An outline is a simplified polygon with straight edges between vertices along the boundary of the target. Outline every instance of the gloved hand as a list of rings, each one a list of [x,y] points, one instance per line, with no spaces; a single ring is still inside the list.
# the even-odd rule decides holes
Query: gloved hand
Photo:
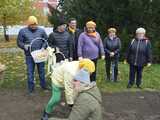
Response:
[[[113,52],[111,52],[110,55],[110,57],[114,57],[115,53]]]
[[[77,59],[81,60],[84,58],[80,57]]]
[[[126,58],[123,63],[126,64],[127,64]]]
[[[69,59],[70,62],[74,60],[73,59],[71,56]]]
[[[149,67],[153,64],[149,63],[148,62],[147,67]]]
[[[103,61],[105,59],[105,55],[102,55],[101,58]]]
[[[24,45],[25,52],[26,50],[27,52],[30,48],[30,45],[28,44]]]

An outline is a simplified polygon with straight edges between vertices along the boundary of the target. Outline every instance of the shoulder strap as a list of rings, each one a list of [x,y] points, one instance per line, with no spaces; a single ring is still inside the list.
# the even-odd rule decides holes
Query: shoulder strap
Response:
[[[144,40],[146,41],[146,47],[148,43],[148,39]]]
[[[133,43],[134,43],[135,39],[133,39],[132,38],[131,47]]]

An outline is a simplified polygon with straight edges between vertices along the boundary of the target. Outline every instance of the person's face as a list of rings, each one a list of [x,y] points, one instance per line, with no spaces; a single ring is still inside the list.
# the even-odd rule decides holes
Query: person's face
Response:
[[[71,21],[70,20],[69,26],[70,28],[75,29],[77,28],[77,21],[75,20]]]
[[[138,39],[143,39],[145,36],[145,34],[143,33],[137,33],[136,35]]]
[[[33,30],[37,29],[37,24],[32,24],[28,26],[30,27],[28,28],[31,28]]]
[[[112,31],[113,32],[109,32],[109,37],[115,37],[116,35],[116,33]]]
[[[92,33],[95,32],[95,27],[88,27],[86,28],[88,33]]]
[[[62,24],[64,25],[57,26],[59,27],[57,28],[59,32],[64,32],[66,28],[66,24]]]
[[[76,80],[73,80],[73,88],[77,91],[81,90],[80,89],[80,81]]]

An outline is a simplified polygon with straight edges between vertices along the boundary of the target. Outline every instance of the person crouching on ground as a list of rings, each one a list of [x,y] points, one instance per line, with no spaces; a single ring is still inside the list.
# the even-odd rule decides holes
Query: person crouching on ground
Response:
[[[85,69],[85,70],[91,74],[92,73],[95,71],[95,66],[93,62],[91,60],[87,59],[83,59],[79,61],[68,62],[64,62],[56,68],[53,71],[52,76],[51,74],[52,86],[52,95],[46,107],[45,108],[43,115],[41,120],[48,120],[48,118],[50,114],[55,109],[56,105],[60,102],[61,97],[61,93],[63,87],[65,91],[65,93],[66,101],[69,106],[73,106],[75,97],[77,94],[77,93],[73,88],[73,80],[76,74]]]
[[[75,98],[75,103],[68,118],[67,119],[55,118],[51,118],[48,120],[102,120],[102,112],[101,105],[102,99],[101,94],[95,82],[90,82],[90,74],[87,70],[83,69],[82,70],[78,72],[78,73],[74,78],[73,84],[74,86],[74,90],[77,91],[78,91],[78,95],[76,99]]]
[[[145,37],[146,31],[144,28],[138,28],[136,31],[136,36],[131,42],[129,45],[129,47],[127,51],[126,57],[126,61],[129,63],[130,67],[129,80],[127,88],[130,88],[134,85],[135,79],[136,76],[136,84],[138,88],[141,88],[142,76],[142,72],[145,65],[149,66],[147,67],[151,66],[152,56],[151,48],[151,44],[149,40]]]

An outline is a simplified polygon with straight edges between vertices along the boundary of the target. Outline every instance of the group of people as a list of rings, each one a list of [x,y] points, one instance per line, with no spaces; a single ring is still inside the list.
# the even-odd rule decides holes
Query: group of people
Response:
[[[96,85],[96,74],[97,62],[99,58],[105,60],[106,64],[106,80],[111,81],[117,82],[118,70],[118,63],[120,55],[121,43],[120,38],[116,35],[117,31],[115,28],[110,28],[107,30],[108,36],[102,41],[100,34],[96,30],[96,23],[92,21],[88,21],[85,26],[83,30],[77,28],[77,20],[74,18],[69,19],[67,24],[63,19],[59,19],[54,26],[53,32],[48,37],[44,30],[38,27],[38,21],[36,17],[30,16],[28,19],[28,26],[20,30],[17,40],[17,43],[20,48],[24,50],[26,58],[27,71],[28,77],[28,90],[31,95],[34,91],[34,73],[35,65],[37,65],[40,81],[41,88],[45,90],[47,89],[45,77],[45,62],[35,63],[31,55],[30,50],[30,45],[33,40],[37,38],[42,38],[46,40],[37,42],[33,47],[35,49],[47,48],[48,46],[56,50],[58,49],[64,56],[67,61],[61,62],[59,66],[53,71],[51,75],[52,85],[52,96],[50,100],[45,108],[42,120],[48,120],[49,115],[55,107],[60,100],[61,93],[61,89],[64,88],[65,90],[66,100],[68,104],[72,107],[72,111],[70,115],[69,120],[74,120],[75,117],[78,120],[87,119],[88,116],[94,120],[101,120],[101,112],[100,108],[101,100],[100,93]],[[130,66],[129,80],[127,88],[130,88],[134,85],[136,77],[136,84],[138,88],[141,88],[142,73],[144,66],[151,66],[152,57],[151,46],[150,40],[145,36],[146,32],[145,28],[137,28],[135,38],[133,38],[129,44],[128,49],[126,53],[125,60],[125,64],[127,61]],[[94,106],[90,106],[91,103]],[[89,103],[89,99],[91,100]]]

